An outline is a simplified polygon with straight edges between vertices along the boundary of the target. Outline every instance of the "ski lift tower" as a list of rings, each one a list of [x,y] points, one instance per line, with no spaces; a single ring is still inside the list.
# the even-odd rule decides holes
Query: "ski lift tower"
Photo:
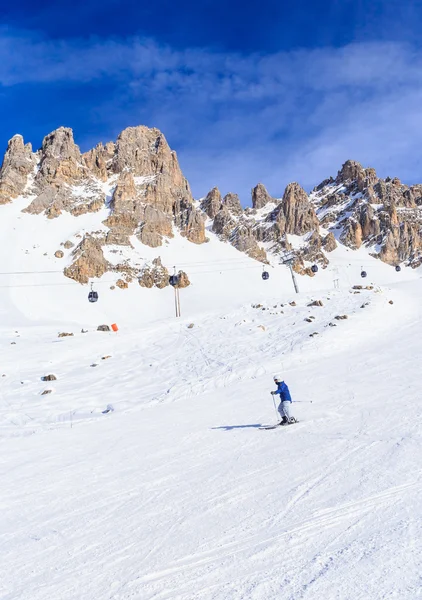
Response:
[[[285,265],[289,267],[294,287],[296,293],[299,293],[299,290],[295,275],[293,270],[294,258],[294,253],[292,252],[287,252],[289,253],[285,253],[282,259],[281,264]]]

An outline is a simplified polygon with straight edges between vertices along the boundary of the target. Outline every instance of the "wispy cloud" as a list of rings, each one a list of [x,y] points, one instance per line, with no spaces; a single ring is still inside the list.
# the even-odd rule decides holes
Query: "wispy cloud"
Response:
[[[213,185],[241,193],[243,201],[247,201],[250,187],[262,180],[274,195],[280,195],[286,183],[294,179],[309,188],[336,171],[346,159],[350,157],[410,181],[420,178],[419,146],[422,129],[420,110],[422,95],[421,69],[422,57],[413,47],[398,43],[353,44],[342,48],[327,48],[270,54],[223,54],[200,48],[178,50],[159,45],[152,40],[136,38],[51,41],[20,32],[3,29],[0,36],[0,85],[7,89],[20,84],[55,86],[70,82],[86,87],[89,104],[89,85],[103,79],[113,86],[113,93],[96,107],[96,113],[102,122],[105,137],[113,137],[120,128],[142,122],[162,129],[173,147],[177,149],[184,169],[197,196],[202,195]],[[82,145],[92,141],[82,134]]]

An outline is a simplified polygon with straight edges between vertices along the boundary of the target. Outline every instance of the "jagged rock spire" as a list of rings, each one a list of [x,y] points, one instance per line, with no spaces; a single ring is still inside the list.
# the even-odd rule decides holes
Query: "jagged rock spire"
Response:
[[[302,235],[311,231],[319,228],[319,222],[314,207],[310,201],[304,189],[298,183],[294,182],[287,185],[282,200],[282,207],[285,219],[285,231],[289,234]]]
[[[0,172],[0,204],[4,204],[9,202],[23,193],[28,181],[28,175],[32,173],[36,164],[36,158],[32,151],[31,143],[25,145],[22,135],[16,135],[9,140],[8,145]]]
[[[206,213],[209,218],[214,219],[215,217],[222,207],[223,200],[220,192],[218,187],[213,187],[202,202],[201,205],[201,209]]]
[[[251,194],[252,196],[252,207],[255,209],[260,209],[267,205],[268,203],[275,202],[275,199],[271,197],[266,188],[262,183],[258,183],[252,190]]]

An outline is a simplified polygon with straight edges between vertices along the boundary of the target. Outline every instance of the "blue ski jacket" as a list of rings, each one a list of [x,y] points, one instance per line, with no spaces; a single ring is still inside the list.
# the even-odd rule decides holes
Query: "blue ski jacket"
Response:
[[[277,390],[273,393],[281,395],[280,396],[280,400],[283,401],[287,401],[292,402],[292,399],[287,385],[284,381],[277,383]]]

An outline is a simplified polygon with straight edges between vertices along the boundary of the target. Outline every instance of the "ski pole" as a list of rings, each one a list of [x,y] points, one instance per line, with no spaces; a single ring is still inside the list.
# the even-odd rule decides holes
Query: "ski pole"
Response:
[[[276,417],[278,420],[278,412],[276,406],[275,400],[274,398],[274,394],[271,394],[273,400],[274,408],[276,413]]]

